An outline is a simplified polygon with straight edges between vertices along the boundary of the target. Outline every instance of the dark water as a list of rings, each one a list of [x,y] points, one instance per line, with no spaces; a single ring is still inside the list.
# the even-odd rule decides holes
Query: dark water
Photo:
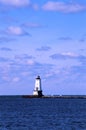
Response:
[[[0,97],[0,130],[86,130],[86,99],[55,99],[51,98],[45,99],[33,99],[18,97]]]

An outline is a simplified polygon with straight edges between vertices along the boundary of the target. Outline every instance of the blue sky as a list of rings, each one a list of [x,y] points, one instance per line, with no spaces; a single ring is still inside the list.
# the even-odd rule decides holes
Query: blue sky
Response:
[[[81,95],[82,94],[86,94],[86,0],[28,0],[15,0],[0,0],[0,95],[5,95],[32,94],[34,89],[35,79],[37,75],[40,75],[42,80],[42,85],[43,93],[48,95],[51,94],[51,95],[55,94],[59,95],[66,94],[77,94]]]

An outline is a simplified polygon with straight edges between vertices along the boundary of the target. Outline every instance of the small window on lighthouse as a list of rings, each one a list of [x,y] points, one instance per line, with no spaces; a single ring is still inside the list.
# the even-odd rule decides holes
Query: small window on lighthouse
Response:
[[[36,87],[37,92],[38,91],[38,87]]]

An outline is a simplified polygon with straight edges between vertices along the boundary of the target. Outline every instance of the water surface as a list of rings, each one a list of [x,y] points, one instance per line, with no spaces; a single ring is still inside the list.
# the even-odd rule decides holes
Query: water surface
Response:
[[[67,99],[49,98],[25,98],[13,96],[2,96],[4,97],[0,97],[0,130],[86,130],[86,99]]]

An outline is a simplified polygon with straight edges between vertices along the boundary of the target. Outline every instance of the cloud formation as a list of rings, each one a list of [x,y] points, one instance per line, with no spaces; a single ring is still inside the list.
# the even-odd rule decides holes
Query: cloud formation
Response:
[[[58,40],[60,40],[69,41],[73,39],[70,37],[59,37]]]
[[[1,47],[3,48],[0,48],[1,51],[12,51],[12,49],[5,47]]]
[[[23,60],[27,59],[31,59],[35,58],[31,55],[25,54],[21,54],[23,55],[16,55],[15,58],[22,60],[23,58]]]
[[[45,64],[45,63],[43,64],[37,61],[34,61],[33,57],[31,55],[25,54],[21,54],[23,55],[19,55],[15,56],[13,60],[12,60],[8,58],[0,57],[0,77],[1,77],[0,81],[9,82],[14,82],[16,83],[21,80],[24,80],[25,77],[25,82],[27,78],[28,80],[28,76],[32,76],[38,74],[45,75],[49,73],[51,69],[52,70],[53,69],[53,65],[51,64]]]
[[[52,59],[63,59],[61,60],[70,59],[78,59],[80,61],[82,59],[86,59],[86,56],[80,55],[74,53],[68,52],[64,53],[60,53],[62,54],[58,53],[54,54],[50,56]]]
[[[30,4],[30,0],[0,0],[0,3],[4,5],[8,5],[18,7],[26,6]]]
[[[56,11],[66,13],[72,13],[81,11],[86,10],[86,5],[82,5],[77,3],[72,4],[74,3],[72,3],[58,2],[48,1],[50,2],[45,3],[42,8],[43,10],[50,11]]]
[[[50,58],[52,58],[54,60],[75,60],[79,62],[82,66],[86,66],[86,56],[85,55],[81,55],[69,52],[65,52],[67,53],[57,53],[50,56]]]
[[[11,35],[20,36],[27,35],[31,35],[29,33],[20,27],[18,26],[9,26],[5,31],[6,34]]]
[[[49,51],[51,48],[48,46],[43,46],[40,48],[35,49],[38,51]]]
[[[20,64],[27,65],[34,65],[35,61],[34,62],[34,57],[30,55],[24,54],[22,55],[16,55],[15,58],[16,62]]]

